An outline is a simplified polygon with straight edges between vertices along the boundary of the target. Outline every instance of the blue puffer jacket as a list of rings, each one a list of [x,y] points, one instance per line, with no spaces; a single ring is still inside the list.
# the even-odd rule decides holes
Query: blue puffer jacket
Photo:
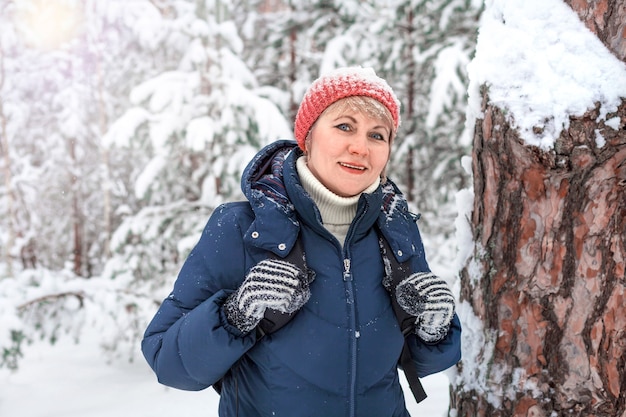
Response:
[[[264,148],[250,163],[243,174],[242,187],[249,202],[228,203],[217,208],[209,220],[199,241],[184,264],[171,294],[163,303],[145,333],[141,350],[162,384],[185,390],[199,390],[209,387],[225,375],[219,407],[220,416],[259,417],[293,417],[306,416],[329,417],[408,417],[398,377],[397,366],[404,341],[391,306],[389,295],[382,284],[384,269],[374,226],[378,225],[400,262],[410,258],[414,271],[428,270],[417,225],[408,211],[406,201],[390,181],[371,194],[363,194],[359,202],[357,215],[348,233],[344,247],[322,226],[318,210],[299,182],[295,161],[301,153],[293,141],[278,141]],[[300,233],[309,267],[316,272],[309,301],[284,328],[258,341],[254,332],[244,335],[227,323],[221,307],[227,295],[240,286],[247,271],[271,252],[286,256]],[[410,348],[420,376],[442,371],[460,360],[460,323],[456,316],[447,338],[435,345],[426,344],[410,335]]]

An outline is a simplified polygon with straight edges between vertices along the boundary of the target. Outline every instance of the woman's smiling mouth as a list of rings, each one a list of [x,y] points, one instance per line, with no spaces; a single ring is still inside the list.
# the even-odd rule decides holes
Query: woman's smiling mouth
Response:
[[[361,171],[365,171],[366,169],[365,167],[361,166],[354,165],[346,163],[340,162],[339,164],[343,167],[344,167]]]

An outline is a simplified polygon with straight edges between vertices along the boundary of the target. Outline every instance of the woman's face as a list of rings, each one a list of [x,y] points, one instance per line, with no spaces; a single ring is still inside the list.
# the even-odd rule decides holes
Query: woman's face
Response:
[[[367,116],[360,112],[351,110],[345,110],[340,113],[334,112],[322,114],[312,127],[306,146],[308,156],[307,165],[316,178],[331,191],[342,197],[350,197],[360,193],[372,184],[381,174],[388,160],[390,153],[390,147],[391,127],[380,121]]]

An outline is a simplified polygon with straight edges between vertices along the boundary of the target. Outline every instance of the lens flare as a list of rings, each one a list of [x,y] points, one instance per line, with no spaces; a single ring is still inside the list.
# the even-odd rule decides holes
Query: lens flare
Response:
[[[58,48],[78,35],[82,25],[82,11],[79,2],[74,0],[23,0],[18,3],[17,24],[24,36],[26,43],[34,47],[48,50]]]

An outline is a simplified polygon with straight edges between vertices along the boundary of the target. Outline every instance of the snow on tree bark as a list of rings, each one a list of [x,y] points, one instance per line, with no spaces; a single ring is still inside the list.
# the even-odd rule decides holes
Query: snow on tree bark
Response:
[[[488,90],[482,90],[482,119],[476,121],[473,148],[474,203],[471,221],[475,246],[474,257],[462,272],[461,300],[468,303],[483,325],[484,343],[475,363],[463,361],[459,367],[462,376],[464,367],[483,367],[473,372],[482,379],[478,383],[461,378],[452,391],[451,406],[459,417],[496,416],[626,416],[626,273],[626,102],[622,102],[616,113],[607,115],[605,119],[620,118],[618,130],[599,121],[599,108],[570,120],[570,127],[561,133],[552,150],[547,151],[525,144],[510,126],[503,111],[489,104]],[[602,147],[595,141],[599,133],[606,141]],[[474,279],[477,270],[481,279]]]
[[[621,60],[626,60],[626,3],[622,1],[606,0],[564,0],[578,14],[580,18],[591,31],[596,34],[609,50]]]

